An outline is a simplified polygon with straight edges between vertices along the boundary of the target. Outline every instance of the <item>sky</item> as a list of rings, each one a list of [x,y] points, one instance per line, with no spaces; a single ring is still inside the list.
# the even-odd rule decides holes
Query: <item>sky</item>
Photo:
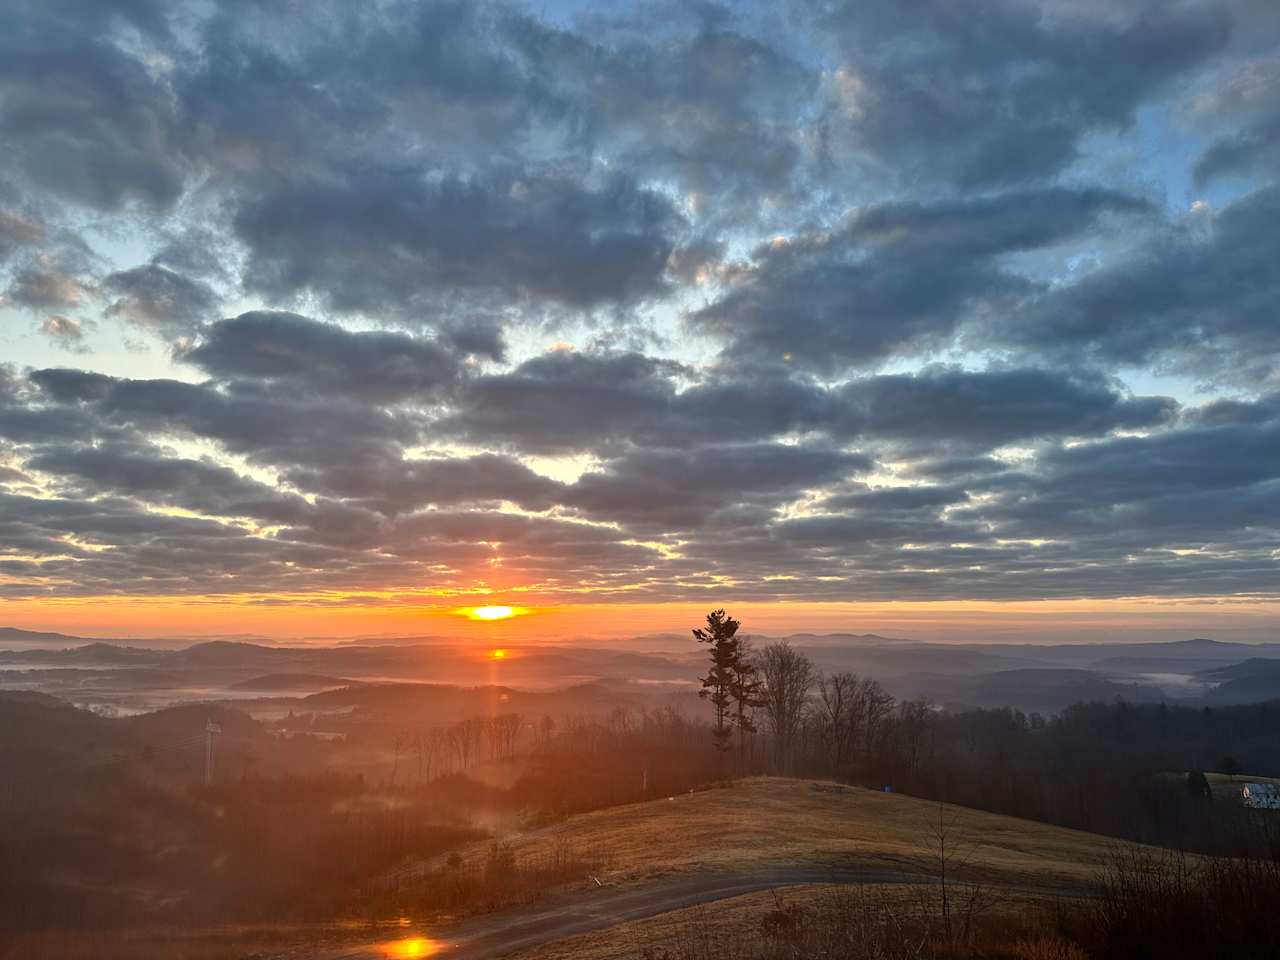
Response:
[[[674,629],[721,605],[770,633],[845,629],[935,638],[1276,637],[1280,620],[1280,6],[1269,0],[783,0],[763,4],[0,0],[0,623],[97,635],[351,635],[479,631],[458,610],[510,604],[528,636],[619,636]]]

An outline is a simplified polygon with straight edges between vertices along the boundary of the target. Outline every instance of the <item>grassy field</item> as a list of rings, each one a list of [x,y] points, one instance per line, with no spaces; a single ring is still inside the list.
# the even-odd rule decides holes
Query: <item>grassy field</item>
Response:
[[[941,821],[948,829],[949,879],[978,881],[1000,909],[1022,908],[1046,896],[1086,889],[1115,844],[1104,837],[958,807],[823,782],[756,777],[711,789],[573,816],[551,826],[501,836],[517,863],[528,864],[573,857],[601,864],[596,873],[600,886],[617,889],[703,871],[744,872],[780,866],[830,867],[873,874],[913,874],[928,882],[938,873],[936,834]],[[298,945],[366,940],[372,931],[337,924],[327,927],[119,933],[102,936],[31,938],[0,953],[0,960],[54,957],[119,960],[162,955],[191,960],[309,954]],[[536,960],[599,960],[635,956],[682,928],[708,929],[708,917],[722,934],[755,930],[754,918],[773,905],[811,898],[827,888],[813,884],[742,896],[707,907],[691,907],[563,940],[521,955]],[[861,886],[909,910],[936,894],[937,886],[909,883]],[[464,846],[461,857],[482,871],[493,850],[490,841]],[[543,900],[573,899],[584,894],[581,883],[540,891]],[[413,932],[426,917],[414,917]],[[591,878],[587,890],[601,889]]]
[[[982,883],[983,915],[1014,931],[1053,911],[1054,890],[1068,893],[1090,887],[1102,862],[1113,853],[1115,842],[1099,836],[908,797],[819,782],[758,778],[711,790],[574,817],[556,826],[508,838],[517,856],[539,857],[559,845],[587,851],[607,865],[599,878],[607,885],[623,885],[699,869],[746,870],[768,864],[809,864],[937,876],[936,834],[940,820],[948,825],[954,860],[948,875]],[[840,886],[809,884],[744,895],[710,905],[690,907],[572,937],[519,953],[520,960],[621,960],[662,954],[658,948],[678,940],[687,945],[705,937],[747,955],[758,941],[760,916],[791,904],[809,904]],[[900,915],[937,909],[937,884],[863,885],[861,893],[884,902]]]
[[[966,878],[1009,885],[1072,888],[1086,884],[1112,847],[1112,841],[1099,836],[1028,821],[891,794],[826,783],[775,778],[751,778],[718,788],[578,815],[552,826],[506,837],[517,859],[551,858],[557,850],[569,850],[603,865],[598,876],[603,884],[628,882],[701,868],[722,870],[747,869],[767,864],[829,865],[855,869],[931,873],[937,868],[933,837],[941,817],[949,826],[952,855]],[[489,851],[484,843],[463,849],[464,859],[482,860]]]
[[[631,960],[649,955],[676,940],[687,944],[704,938],[730,947],[731,951],[747,956],[759,943],[759,920],[765,913],[794,905],[809,905],[826,894],[840,893],[841,886],[812,884],[756,893],[674,911],[561,940],[513,955],[510,960],[597,960]],[[859,893],[904,916],[936,906],[937,886],[889,885],[864,885]],[[991,893],[983,914],[1013,925],[1026,924],[1036,913],[1051,909],[1045,899],[1036,895],[1001,892],[998,897]]]

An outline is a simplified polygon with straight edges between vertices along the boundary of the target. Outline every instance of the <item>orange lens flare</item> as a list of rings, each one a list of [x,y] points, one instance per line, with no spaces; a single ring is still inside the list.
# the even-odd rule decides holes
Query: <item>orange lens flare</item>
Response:
[[[442,945],[437,941],[422,937],[411,937],[389,943],[384,946],[383,951],[387,960],[416,960],[433,956],[438,953]]]

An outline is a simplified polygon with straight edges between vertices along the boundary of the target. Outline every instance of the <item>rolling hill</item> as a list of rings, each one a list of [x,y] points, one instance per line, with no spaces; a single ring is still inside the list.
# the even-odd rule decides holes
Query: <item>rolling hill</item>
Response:
[[[896,871],[928,877],[935,867],[928,839],[941,813],[953,826],[953,841],[967,847],[966,875],[992,883],[1063,890],[1087,885],[1114,843],[1113,839],[1036,822],[894,794],[824,782],[758,776],[721,787],[576,815],[556,825],[505,837],[517,857],[535,859],[569,848],[599,859],[602,883],[632,883],[702,870],[758,870],[763,864]],[[488,851],[487,843],[462,851],[463,860],[483,858]]]
[[[659,942],[664,933],[692,920],[717,936],[756,928],[761,911],[837,889],[856,890],[913,908],[938,882],[937,828],[945,825],[949,852],[948,882],[974,881],[1008,911],[1087,894],[1115,846],[1108,838],[1024,820],[825,782],[757,777],[716,788],[577,815],[552,826],[502,837],[517,862],[549,862],[557,858],[587,859],[596,864],[587,880],[546,893],[536,909],[508,910],[489,917],[407,933],[405,940],[346,946],[328,956],[364,960],[417,954],[398,952],[419,946],[459,960],[495,956],[537,960],[617,960],[644,955],[641,947]],[[443,857],[404,869],[388,879],[411,891],[416,875],[445,868]],[[482,865],[493,847],[486,841],[462,849],[463,864]]]
[[[1242,704],[1280,698],[1280,661],[1258,658],[1253,658],[1242,663],[1207,671],[1200,676],[1204,679],[1217,684],[1208,694],[1206,699],[1213,704],[1222,705]]]

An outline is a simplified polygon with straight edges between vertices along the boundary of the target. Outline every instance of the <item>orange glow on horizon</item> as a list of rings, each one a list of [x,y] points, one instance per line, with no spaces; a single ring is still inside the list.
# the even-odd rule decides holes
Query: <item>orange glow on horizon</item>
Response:
[[[488,620],[471,616],[473,610],[491,605],[485,596],[457,597],[450,604],[426,595],[287,595],[162,597],[123,595],[68,598],[0,599],[0,626],[65,633],[80,637],[184,640],[273,638],[278,642],[312,644],[362,638],[399,637],[467,641],[479,630],[501,631],[501,642],[511,654],[511,646],[544,641],[588,643],[666,633],[679,642],[715,607],[726,607],[750,634],[777,636],[799,633],[868,633],[924,640],[982,642],[1054,640],[1185,639],[1196,636],[1253,640],[1273,639],[1280,616],[1280,597],[1130,598],[1021,601],[890,601],[858,602],[754,601],[709,593],[705,599],[668,602],[571,602],[554,595],[512,609],[512,617]],[[477,653],[486,658],[499,641],[494,636]],[[469,598],[475,606],[459,606]]]
[[[491,651],[490,654],[491,659],[496,660],[505,660],[508,656],[508,651],[505,649],[499,648]]]

